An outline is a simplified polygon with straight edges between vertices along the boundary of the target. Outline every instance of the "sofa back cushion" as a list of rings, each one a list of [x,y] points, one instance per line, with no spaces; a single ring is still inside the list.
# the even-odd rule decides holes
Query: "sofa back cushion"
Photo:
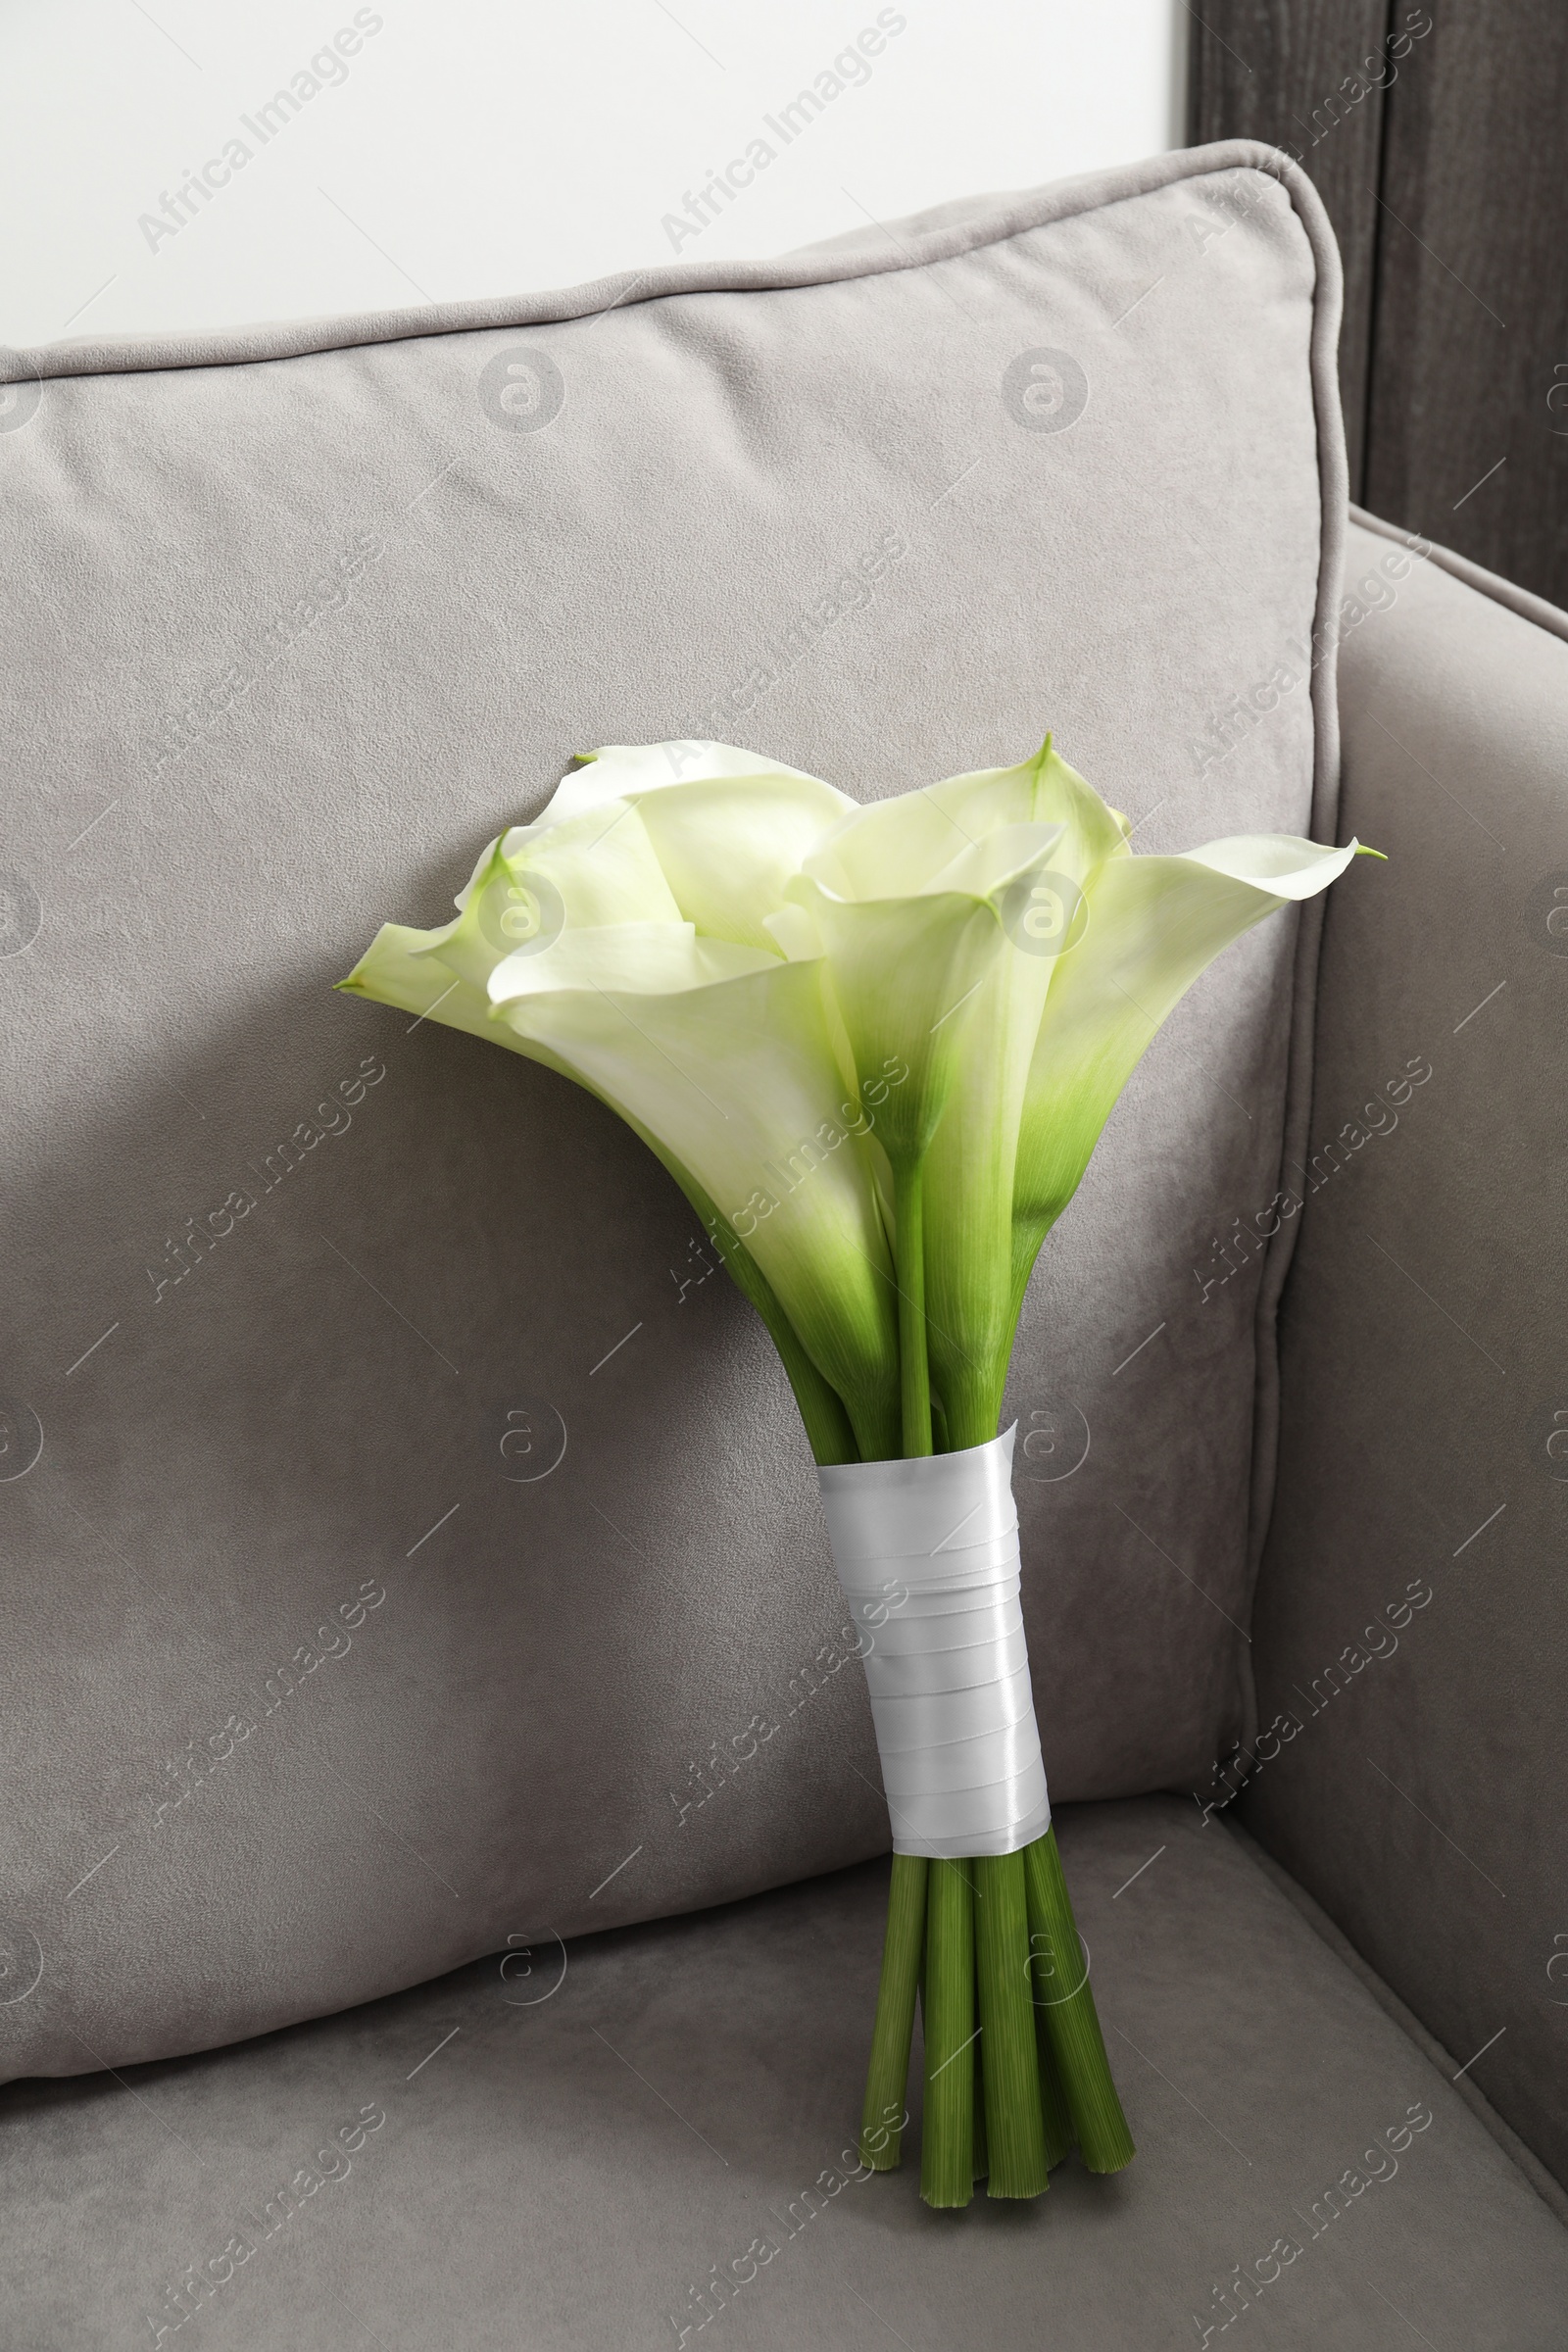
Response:
[[[0,899],[6,1273],[0,1523],[8,1564],[7,1984],[0,2047],[12,2073],[69,2071],[209,2045],[378,1994],[502,1945],[715,1902],[876,1852],[888,1839],[862,1678],[838,1645],[839,1605],[807,1449],[771,1348],[660,1168],[593,1100],[513,1055],[331,993],[382,918],[438,922],[485,838],[538,810],[571,755],[598,742],[714,737],[774,755],[869,798],[1030,752],[1046,730],[1155,850],[1253,828],[1330,828],[1331,674],[1313,659],[1334,595],[1343,474],[1332,377],[1337,264],[1311,190],[1271,151],[1237,144],[974,204],[767,265],[687,264],[564,294],[145,344],[73,345],[14,360],[0,433],[9,578],[0,690],[14,775]],[[1264,1242],[1289,1134],[1297,933],[1285,918],[1247,938],[1185,1003],[1132,1086],[1030,1293],[1013,1376],[1031,1651],[1053,1793],[1103,1797],[1200,1778],[1242,1722],[1254,1467],[1269,1463],[1272,1364]]]

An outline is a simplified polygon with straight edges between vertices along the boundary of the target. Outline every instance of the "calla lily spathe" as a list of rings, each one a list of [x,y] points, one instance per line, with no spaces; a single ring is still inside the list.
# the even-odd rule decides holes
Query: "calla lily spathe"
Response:
[[[828,1039],[820,958],[790,962],[762,926],[804,852],[856,806],[828,784],[720,747],[682,745],[605,754],[567,777],[540,820],[509,829],[480,857],[451,924],[427,933],[387,925],[343,986],[485,1036],[577,1080],[633,1125],[686,1191],[741,1287],[764,1314],[792,1377],[814,1442],[839,1458],[898,1449],[897,1291],[885,1216],[867,1145],[871,1118]]]
[[[683,1187],[780,1347],[819,1460],[873,1459],[993,1438],[1018,1308],[1039,1245],[1071,1197],[1126,1079],[1176,1002],[1223,948],[1268,914],[1326,888],[1357,853],[1279,836],[1246,836],[1170,857],[1133,855],[1126,824],[1046,742],[1033,759],[862,807],[824,781],[734,747],[704,743],[607,747],[565,777],[543,814],[488,845],[448,925],[427,933],[387,925],[343,986],[506,1045],[579,1082],[629,1122]]]
[[[1045,1235],[1070,1200],[1115,1102],[1142,1054],[1179,999],[1224,948],[1287,904],[1304,902],[1338,879],[1361,849],[1355,841],[1332,850],[1293,836],[1238,836],[1175,856],[1140,856],[1105,863],[1091,892],[1092,922],[1079,951],[1060,961],[1037,1031],[1026,1083],[1014,1177],[1014,1313]]]

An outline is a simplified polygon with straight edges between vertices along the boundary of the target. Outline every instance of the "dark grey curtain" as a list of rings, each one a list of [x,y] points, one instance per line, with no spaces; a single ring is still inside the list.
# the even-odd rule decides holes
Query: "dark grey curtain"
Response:
[[[1558,604],[1568,606],[1568,5],[1549,0],[1203,0],[1192,14],[1190,129],[1195,142],[1241,135],[1265,139],[1295,154],[1323,195],[1346,257],[1347,298],[1341,368],[1353,496],[1380,514],[1447,545]]]

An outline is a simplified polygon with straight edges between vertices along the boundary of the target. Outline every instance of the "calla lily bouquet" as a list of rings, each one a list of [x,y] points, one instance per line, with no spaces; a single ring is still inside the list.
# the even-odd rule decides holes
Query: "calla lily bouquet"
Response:
[[[504,832],[481,856],[451,923],[428,933],[388,924],[342,987],[510,1047],[589,1089],[633,1127],[676,1181],[776,1344],[820,1472],[840,1573],[861,1626],[896,1844],[861,2150],[875,2170],[899,2164],[916,1999],[925,2025],[922,2193],[933,2205],[965,2205],[979,2177],[997,2196],[1036,2196],[1074,2142],[1090,2170],[1120,2170],[1134,2150],[1111,2079],[1049,1816],[1017,1603],[1017,1539],[999,1415],[1021,1299],[1044,1237],[1068,1203],[1127,1078],[1176,1002],[1223,948],[1272,912],[1323,890],[1357,853],[1277,835],[1232,837],[1175,856],[1133,855],[1126,824],[1047,743],[1034,758],[863,806],[820,779],[730,746],[694,742],[602,749],[565,776],[541,817]],[[943,1512],[972,1466],[975,1507],[926,1544],[921,1510]]]

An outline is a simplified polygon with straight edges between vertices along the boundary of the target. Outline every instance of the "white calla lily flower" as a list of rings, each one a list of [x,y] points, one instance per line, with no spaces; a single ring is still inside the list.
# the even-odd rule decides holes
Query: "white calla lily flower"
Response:
[[[508,829],[481,856],[451,923],[427,933],[388,924],[344,986],[505,1045],[577,1081],[628,1121],[679,1182],[777,1341],[822,1460],[965,1447],[993,1437],[1018,1307],[1041,1240],[1068,1201],[1127,1077],[1169,1010],[1216,954],[1257,920],[1327,886],[1356,854],[1275,835],[1234,837],[1176,857],[1133,856],[1126,826],[1046,740],[1036,757],[862,807],[819,778],[730,745],[606,746],[565,776],[540,818]]]
[[[535,827],[543,829],[613,801],[632,800],[689,783],[750,777],[778,777],[816,787],[847,808],[854,806],[849,797],[801,770],[735,746],[706,740],[666,742],[649,746],[608,746],[580,755],[582,764],[564,774]]]
[[[1060,827],[1016,824],[963,848],[926,880],[901,892],[875,860],[858,856],[857,818],[835,832],[789,886],[791,900],[808,914],[826,957],[834,996],[857,1071],[905,1061],[911,1074],[881,1139],[898,1174],[923,1157],[942,1116],[960,1061],[973,999],[987,971],[1005,944],[1002,910],[1010,894],[1040,873],[1060,835]],[[914,808],[920,795],[883,804],[874,813]],[[907,872],[914,860],[888,860]]]
[[[1091,891],[1091,922],[1080,948],[1062,959],[1051,989],[1031,1058],[1014,1180],[1013,1296],[1016,1307],[1044,1237],[1070,1200],[1108,1117],[1139,1059],[1175,1004],[1219,953],[1263,919],[1327,888],[1358,855],[1375,855],[1354,840],[1336,850],[1289,836],[1239,836],[1174,856],[1143,855],[1105,864]]]
[[[910,794],[856,811],[830,833],[787,889],[821,943],[838,1019],[832,1032],[856,1071],[897,1067],[908,1073],[878,1133],[890,1165],[900,1304],[902,1415],[906,1452],[932,1447],[924,1231],[924,1163],[968,1053],[976,1000],[1006,948],[1006,912],[1033,889],[1064,835],[1063,824],[1012,821],[1006,794],[993,791],[990,814],[1004,820],[978,836],[936,795]],[[954,795],[965,810],[978,795]]]
[[[630,925],[566,934],[546,954],[506,958],[490,975],[490,1000],[513,1032],[541,1046],[662,1143],[710,1195],[765,1278],[813,1362],[844,1401],[858,1438],[897,1439],[887,1426],[886,1401],[898,1365],[893,1268],[863,1141],[864,1115],[858,1101],[847,1101],[826,1028],[820,960],[791,961],[727,941],[701,938],[692,926]]]
[[[1030,1062],[1054,975],[1083,935],[1091,881],[1107,859],[1129,858],[1125,823],[1056,753],[1049,736],[1033,759],[1014,766],[952,778],[921,796],[965,829],[1029,823],[1054,827],[1048,867],[1027,881],[1005,908],[1008,951],[997,957],[976,997],[950,1108],[934,1139],[925,1173],[926,1287],[929,1352],[943,1433],[949,1447],[978,1442],[969,1433],[997,1411],[993,1367],[1009,1354],[1014,1316],[1011,1276],[1014,1170]]]
[[[598,836],[611,849],[629,806],[637,810],[639,835],[651,844],[679,915],[703,931],[771,950],[763,919],[782,903],[785,885],[823,834],[858,805],[816,777],[722,744],[677,743],[653,747],[608,747],[587,757],[587,763],[565,777],[538,821],[505,836],[503,847],[531,865],[546,858],[561,828],[570,829],[574,841]]]

